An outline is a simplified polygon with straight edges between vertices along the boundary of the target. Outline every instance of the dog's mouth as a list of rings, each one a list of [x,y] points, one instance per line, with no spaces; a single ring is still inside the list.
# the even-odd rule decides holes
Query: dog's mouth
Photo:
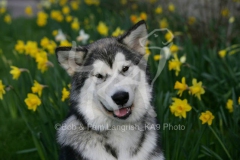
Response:
[[[101,102],[101,104],[106,112],[109,114],[111,114],[115,117],[119,119],[126,119],[130,116],[133,106],[134,105],[128,106],[130,107],[121,108],[117,110],[112,111],[108,110]]]
[[[114,110],[113,113],[114,117],[116,117],[122,119],[126,119],[128,116],[129,118],[129,116],[131,113],[131,105],[130,107],[122,108],[118,110]]]

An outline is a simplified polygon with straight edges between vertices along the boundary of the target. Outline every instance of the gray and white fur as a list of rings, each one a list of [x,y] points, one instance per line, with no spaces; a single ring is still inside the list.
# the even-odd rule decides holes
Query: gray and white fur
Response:
[[[145,42],[140,42],[141,38],[146,37],[147,33],[146,25],[144,21],[140,21],[124,34],[118,37],[104,38],[85,46],[72,48],[70,47],[58,47],[56,50],[57,57],[60,64],[68,73],[72,77],[70,100],[70,113],[57,132],[57,140],[61,147],[60,156],[60,160],[163,160],[164,156],[160,145],[159,126],[156,121],[156,114],[151,104],[152,94],[151,81],[147,63],[143,56],[145,53]]]

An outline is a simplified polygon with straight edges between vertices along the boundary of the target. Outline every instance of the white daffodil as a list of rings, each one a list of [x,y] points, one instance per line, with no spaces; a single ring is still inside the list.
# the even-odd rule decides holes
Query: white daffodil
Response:
[[[86,43],[89,38],[89,34],[85,33],[85,32],[82,28],[79,32],[79,36],[77,37],[77,41],[82,41],[83,44],[87,44]]]
[[[235,17],[233,16],[232,15],[229,19],[229,23],[233,23],[235,21]]]
[[[0,3],[0,7],[5,8],[7,7],[7,0],[1,0]]]
[[[171,53],[169,47],[164,47],[162,48],[165,58],[165,59],[169,59],[171,55]]]
[[[51,2],[50,1],[42,0],[41,0],[39,4],[41,7],[46,8],[50,8],[51,6]]]
[[[186,55],[183,55],[180,59],[181,64],[182,63],[185,63],[186,61]]]
[[[60,28],[58,31],[58,33],[55,37],[55,40],[58,41],[62,41],[66,40],[66,37]]]

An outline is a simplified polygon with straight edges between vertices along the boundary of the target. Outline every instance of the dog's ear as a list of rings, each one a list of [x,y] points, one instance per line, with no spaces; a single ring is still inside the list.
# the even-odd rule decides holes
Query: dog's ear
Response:
[[[131,29],[130,29],[125,33],[122,35],[118,37],[118,41],[126,45],[132,49],[138,52],[143,55],[145,54],[145,48],[147,37],[146,39],[147,33],[147,29],[146,24],[144,20],[137,22]]]
[[[69,75],[72,76],[79,67],[81,66],[86,53],[87,53],[87,49],[79,47],[57,47],[55,52],[56,52],[57,57],[58,61],[62,67],[66,70]]]

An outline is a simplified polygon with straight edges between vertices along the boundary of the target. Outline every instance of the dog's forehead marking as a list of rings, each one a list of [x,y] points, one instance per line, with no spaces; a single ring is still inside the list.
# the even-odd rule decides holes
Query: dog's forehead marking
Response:
[[[113,70],[118,70],[124,66],[125,65],[129,65],[130,61],[126,61],[125,55],[121,52],[117,52],[115,58],[113,65]]]
[[[96,60],[93,64],[94,70],[95,73],[110,74],[111,72],[111,68],[104,62],[100,60]]]
[[[124,54],[121,52],[117,52],[115,58],[115,62],[125,61],[126,60]]]
[[[126,61],[125,55],[121,52],[117,52],[112,67],[111,67],[105,62],[101,60],[97,60],[93,63],[94,71],[95,74],[98,73],[111,75],[115,72],[116,72],[121,68],[123,67],[121,66],[127,65],[131,62],[130,61]]]

